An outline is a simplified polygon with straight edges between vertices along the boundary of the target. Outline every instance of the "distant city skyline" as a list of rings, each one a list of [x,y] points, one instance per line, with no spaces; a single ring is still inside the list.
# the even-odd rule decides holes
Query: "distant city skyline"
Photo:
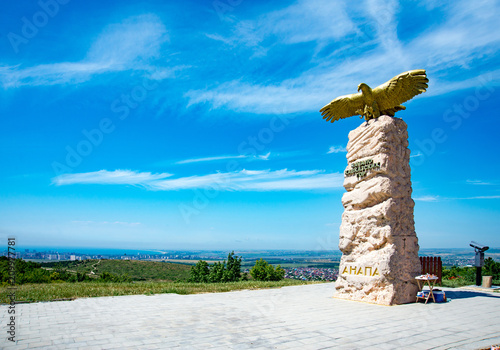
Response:
[[[342,211],[343,180],[348,133],[364,122],[356,117],[327,124],[318,110],[339,95],[354,93],[362,81],[374,87],[409,69],[426,69],[430,81],[428,91],[405,104],[407,110],[396,114],[408,124],[416,230],[421,248],[467,248],[471,239],[493,247],[500,247],[500,165],[498,161],[498,102],[500,98],[500,32],[497,27],[500,4],[496,1],[406,2],[369,0],[360,2],[307,0],[270,2],[262,1],[123,1],[111,4],[92,0],[84,2],[17,1],[4,4],[0,19],[0,95],[0,195],[0,249],[12,235],[21,249],[25,246],[114,247],[121,249],[225,250],[266,249],[337,250]]]
[[[167,262],[194,264],[201,259],[210,261],[226,259],[230,251],[224,250],[213,251],[207,250],[202,251],[192,250],[175,250],[167,251],[114,249],[92,248],[73,248],[35,247],[37,248],[18,249],[14,255],[6,250],[0,251],[0,255],[42,262],[67,261],[81,261],[89,259],[96,259],[162,261]],[[339,250],[320,251],[316,250],[251,250],[239,251],[232,251],[245,262],[252,261],[262,258],[268,260],[274,264],[286,264],[299,262],[307,265],[308,263],[317,264],[327,268],[322,263],[328,264],[340,262],[342,254]],[[419,256],[429,256],[440,257],[445,266],[464,266],[473,265],[475,257],[474,249],[470,248],[444,249],[420,249]],[[491,248],[486,251],[485,257],[500,262],[500,248]]]

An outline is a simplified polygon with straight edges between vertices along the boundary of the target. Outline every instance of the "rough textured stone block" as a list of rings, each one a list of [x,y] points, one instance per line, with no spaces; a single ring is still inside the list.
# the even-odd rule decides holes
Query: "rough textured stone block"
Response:
[[[342,218],[339,247],[343,254],[340,265],[339,277],[336,283],[336,292],[335,297],[340,298],[389,305],[414,302],[418,288],[414,277],[420,274],[421,268],[418,253],[419,248],[414,226],[414,203],[411,197],[410,151],[408,147],[407,125],[402,119],[386,116],[382,116],[368,121],[349,133],[349,141],[347,147],[347,164],[344,186],[347,191],[343,196],[342,201],[345,209]]]

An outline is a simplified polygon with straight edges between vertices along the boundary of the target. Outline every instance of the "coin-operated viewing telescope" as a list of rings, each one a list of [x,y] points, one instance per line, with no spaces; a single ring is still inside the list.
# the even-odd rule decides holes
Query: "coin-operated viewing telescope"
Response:
[[[470,246],[474,248],[475,250],[475,264],[474,264],[476,268],[476,284],[477,286],[481,285],[482,272],[482,268],[484,265],[484,252],[488,250],[490,248],[489,247],[478,243],[473,241],[471,241]]]

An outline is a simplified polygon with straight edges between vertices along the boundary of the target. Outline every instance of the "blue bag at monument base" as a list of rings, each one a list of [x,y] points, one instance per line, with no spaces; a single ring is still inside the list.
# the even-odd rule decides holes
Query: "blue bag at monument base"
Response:
[[[445,302],[446,300],[445,294],[444,291],[436,290],[434,290],[433,293],[435,300],[438,303]],[[423,291],[419,291],[417,294],[417,296],[426,298],[430,292],[427,290]]]
[[[440,303],[441,302],[445,302],[446,300],[445,294],[444,291],[433,291],[434,297],[436,301],[436,302]]]

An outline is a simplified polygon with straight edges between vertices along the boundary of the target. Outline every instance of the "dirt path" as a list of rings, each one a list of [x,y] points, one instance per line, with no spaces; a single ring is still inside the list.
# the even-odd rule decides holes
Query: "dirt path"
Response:
[[[89,274],[92,275],[98,275],[93,271],[95,270],[97,265],[100,264],[101,260],[100,258],[96,263],[92,265],[92,272],[91,270]]]

